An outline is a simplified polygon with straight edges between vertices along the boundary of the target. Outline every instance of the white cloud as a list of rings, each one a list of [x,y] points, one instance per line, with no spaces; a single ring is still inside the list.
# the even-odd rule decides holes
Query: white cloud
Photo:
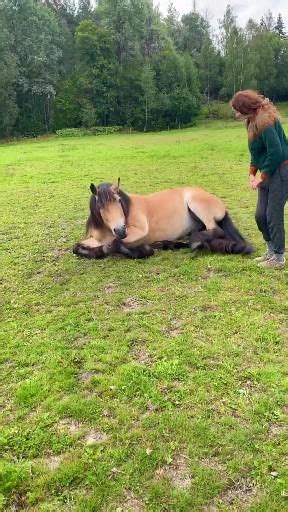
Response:
[[[288,30],[288,4],[287,0],[274,0],[272,3],[271,0],[263,0],[257,2],[249,0],[231,0],[230,2],[226,0],[215,0],[212,2],[208,0],[196,0],[196,7],[199,12],[204,15],[207,13],[209,21],[213,26],[217,25],[217,20],[223,16],[228,2],[233,8],[235,15],[237,15],[238,23],[243,26],[247,21],[251,17],[259,21],[262,15],[270,9],[276,18],[279,12],[282,14],[286,27],[287,32]],[[193,0],[174,0],[173,3],[177,11],[181,14],[191,11],[193,7]],[[159,6],[160,11],[165,15],[169,4],[169,0],[154,0],[154,4]]]

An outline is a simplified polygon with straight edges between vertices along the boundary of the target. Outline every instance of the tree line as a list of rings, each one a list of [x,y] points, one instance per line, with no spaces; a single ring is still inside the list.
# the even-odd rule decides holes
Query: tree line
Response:
[[[132,127],[139,130],[151,130],[188,125],[194,122],[203,104],[215,99],[228,100],[236,90],[243,88],[255,88],[276,100],[288,100],[288,41],[281,13],[275,20],[270,12],[264,14],[260,21],[250,19],[245,28],[239,27],[232,8],[228,5],[217,31],[213,31],[208,20],[195,9],[181,17],[171,2],[167,16],[163,17],[151,0],[98,0],[96,6],[92,6],[90,0],[79,0],[76,8],[74,0],[0,0],[0,136],[39,134],[70,127],[115,126]]]

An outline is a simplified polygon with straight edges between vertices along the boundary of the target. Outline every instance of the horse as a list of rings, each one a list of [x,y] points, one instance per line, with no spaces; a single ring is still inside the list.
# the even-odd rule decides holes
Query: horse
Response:
[[[195,187],[184,187],[164,190],[146,195],[134,194],[128,194],[120,188],[120,178],[117,184],[107,183],[102,183],[97,186],[91,182],[90,214],[86,223],[86,238],[73,246],[73,253],[79,256],[96,259],[105,257],[111,254],[119,253],[131,258],[146,258],[152,256],[156,249],[178,249],[184,247],[190,247],[193,252],[205,249],[211,252],[229,254],[251,254],[254,250],[251,244],[246,241],[234,224],[222,200],[218,197],[201,188]]]

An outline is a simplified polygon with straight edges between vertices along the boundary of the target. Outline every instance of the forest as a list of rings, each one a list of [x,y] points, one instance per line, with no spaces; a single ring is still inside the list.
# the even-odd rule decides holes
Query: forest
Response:
[[[192,125],[205,105],[218,101],[228,101],[235,91],[244,88],[257,89],[275,101],[288,100],[288,37],[281,12],[275,19],[270,11],[264,13],[260,20],[249,19],[245,27],[241,26],[229,4],[216,29],[195,8],[180,17],[172,2],[165,17],[151,0],[98,0],[96,6],[88,0],[80,0],[77,4],[72,0],[0,0],[0,137],[19,136],[33,136],[67,128],[124,127],[142,131],[159,130]]]

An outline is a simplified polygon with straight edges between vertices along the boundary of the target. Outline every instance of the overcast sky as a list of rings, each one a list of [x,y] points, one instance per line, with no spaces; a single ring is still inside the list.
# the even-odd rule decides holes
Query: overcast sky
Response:
[[[231,0],[230,2],[226,0],[196,0],[197,11],[204,15],[207,12],[210,22],[213,26],[217,26],[217,20],[222,17],[225,11],[228,2],[232,7],[240,25],[244,25],[250,16],[259,21],[264,12],[270,9],[275,17],[281,12],[288,32],[288,0],[257,0]],[[174,0],[173,3],[175,7],[180,14],[186,13],[192,10],[193,4],[193,0]],[[154,5],[159,5],[160,11],[165,15],[169,4],[169,0],[154,0]]]

